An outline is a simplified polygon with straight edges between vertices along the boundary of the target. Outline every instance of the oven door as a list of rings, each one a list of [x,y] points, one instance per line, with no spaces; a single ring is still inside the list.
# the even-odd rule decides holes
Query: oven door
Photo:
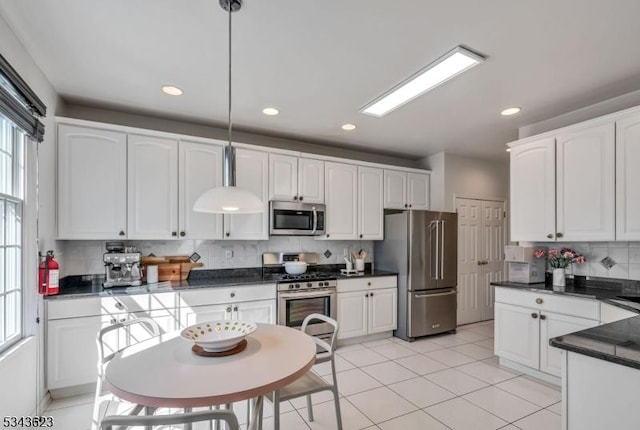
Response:
[[[281,292],[278,296],[278,324],[300,329],[303,321],[309,315],[315,313],[321,314],[329,317],[335,319],[337,311],[336,296],[336,292],[333,288],[324,290],[319,290],[299,292]],[[317,320],[310,323],[307,327],[307,333],[315,336],[333,332],[333,327],[329,324]]]
[[[270,235],[319,235],[324,234],[324,219],[325,205],[320,205],[272,201],[270,204]]]

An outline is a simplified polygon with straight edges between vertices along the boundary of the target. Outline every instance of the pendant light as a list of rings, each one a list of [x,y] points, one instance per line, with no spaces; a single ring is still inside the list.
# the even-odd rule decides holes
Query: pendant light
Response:
[[[220,5],[228,14],[228,29],[229,33],[228,42],[228,143],[224,150],[224,179],[222,187],[216,187],[205,192],[196,201],[193,208],[194,212],[241,214],[260,213],[264,212],[264,205],[261,199],[249,191],[236,187],[235,180],[235,150],[232,144],[232,66],[231,57],[232,13],[240,10],[242,4],[241,0],[219,0]]]

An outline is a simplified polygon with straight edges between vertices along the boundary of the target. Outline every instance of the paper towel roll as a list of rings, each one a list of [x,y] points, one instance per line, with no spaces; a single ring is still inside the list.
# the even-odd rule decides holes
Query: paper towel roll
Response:
[[[147,271],[146,276],[146,280],[148,284],[153,283],[158,283],[158,266],[156,265],[147,265],[146,268]]]

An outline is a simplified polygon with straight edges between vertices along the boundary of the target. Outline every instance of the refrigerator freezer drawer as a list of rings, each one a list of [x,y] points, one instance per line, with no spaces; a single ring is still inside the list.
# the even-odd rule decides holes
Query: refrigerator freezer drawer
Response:
[[[409,292],[408,303],[408,336],[412,338],[455,330],[457,323],[457,291],[453,290],[442,290],[439,292]]]

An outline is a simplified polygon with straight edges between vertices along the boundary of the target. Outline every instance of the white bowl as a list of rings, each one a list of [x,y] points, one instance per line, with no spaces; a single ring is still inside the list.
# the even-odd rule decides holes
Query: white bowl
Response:
[[[246,337],[257,329],[257,325],[253,322],[237,321],[227,321],[221,320],[217,321],[204,322],[187,327],[181,332],[181,336],[186,339],[193,341],[198,345],[202,347],[204,351],[211,352],[220,352],[232,349]]]
[[[307,262],[293,261],[291,262],[286,262],[284,263],[285,271],[289,274],[296,275],[305,273],[307,269]]]

